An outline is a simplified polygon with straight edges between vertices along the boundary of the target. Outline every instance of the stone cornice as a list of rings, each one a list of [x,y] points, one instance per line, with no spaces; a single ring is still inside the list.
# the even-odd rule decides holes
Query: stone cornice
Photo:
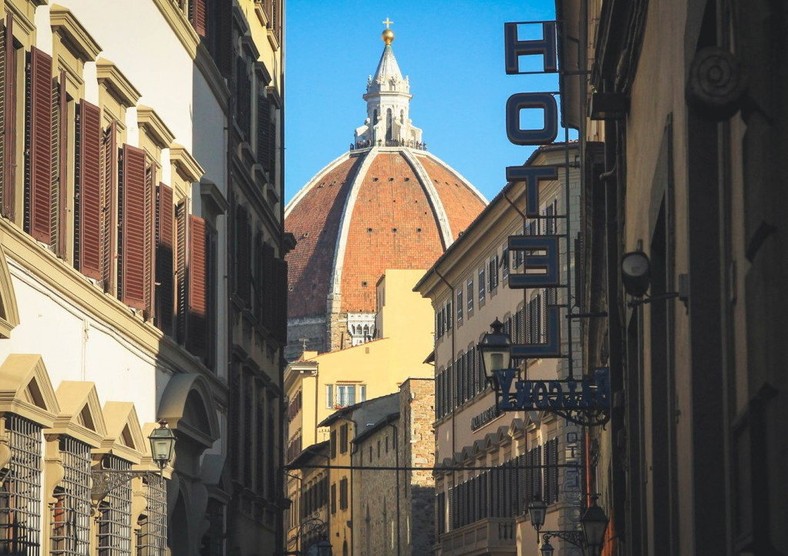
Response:
[[[97,76],[99,84],[105,86],[117,100],[127,107],[131,107],[135,106],[141,95],[141,94],[122,73],[113,62],[103,58],[96,61]]]
[[[174,135],[159,117],[153,108],[140,105],[137,109],[137,117],[140,127],[145,127],[146,133],[156,144],[160,148],[166,148],[174,141]]]
[[[170,147],[170,157],[171,163],[175,164],[179,173],[189,182],[197,182],[205,174],[204,170],[194,157],[190,154],[186,148],[178,144],[172,144]]]
[[[200,38],[189,22],[184,13],[179,9],[169,0],[153,0],[153,2],[158,8],[169,25],[192,59],[196,58],[197,49],[200,42]]]
[[[92,61],[96,59],[101,51],[101,48],[88,32],[73,15],[68,8],[55,4],[50,7],[50,24],[53,31],[61,35],[68,46],[83,62]]]

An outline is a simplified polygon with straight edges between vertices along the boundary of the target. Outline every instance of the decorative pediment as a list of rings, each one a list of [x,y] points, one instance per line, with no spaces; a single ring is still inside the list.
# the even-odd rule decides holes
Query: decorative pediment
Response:
[[[68,435],[95,448],[100,447],[107,434],[107,429],[95,385],[91,382],[63,381],[58,388],[56,394],[61,410],[53,426],[47,433]]]
[[[64,41],[69,47],[83,62],[92,61],[100,54],[101,48],[87,31],[67,8],[53,3],[50,8],[50,23],[53,30],[60,35]]]
[[[105,403],[103,410],[106,427],[106,434],[97,453],[110,453],[134,464],[138,464],[146,450],[146,442],[139,422],[134,404],[130,402],[111,402]]]
[[[152,139],[157,146],[161,149],[167,148],[174,139],[174,135],[158,115],[153,108],[141,105],[137,107],[137,117],[139,126],[144,129],[146,134]]]
[[[30,420],[46,428],[51,427],[56,417],[60,412],[59,404],[41,356],[37,354],[10,354],[0,367],[0,413],[12,413]]]
[[[104,58],[99,58],[96,63],[97,77],[100,85],[105,86],[108,91],[122,104],[127,107],[134,107],[139,99],[141,95],[140,93],[117,67],[114,63]]]
[[[210,390],[205,378],[195,373],[184,373],[174,375],[168,383],[159,405],[158,418],[166,420],[171,428],[188,437],[207,448],[212,446],[213,442],[219,438],[220,434],[216,410]]]
[[[10,273],[7,262],[6,253],[4,248],[0,245],[0,337],[9,338],[12,329],[19,324],[19,314]],[[1,240],[3,235],[0,235]]]
[[[205,174],[204,170],[194,157],[190,154],[186,148],[181,145],[173,143],[170,147],[170,159],[176,170],[182,177],[186,181],[190,183],[197,182]]]

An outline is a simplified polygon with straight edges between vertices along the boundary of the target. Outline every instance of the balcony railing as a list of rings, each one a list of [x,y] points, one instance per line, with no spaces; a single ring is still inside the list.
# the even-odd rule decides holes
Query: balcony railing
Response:
[[[445,556],[461,556],[466,555],[470,556],[490,553],[501,554],[516,554],[516,526],[514,518],[486,518],[443,534],[440,538],[440,555]]]

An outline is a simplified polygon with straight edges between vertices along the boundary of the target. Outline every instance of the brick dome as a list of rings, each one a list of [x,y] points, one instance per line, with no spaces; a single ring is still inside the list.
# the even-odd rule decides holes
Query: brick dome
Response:
[[[486,205],[484,197],[459,173],[425,149],[419,128],[413,126],[408,114],[410,96],[408,79],[402,77],[390,45],[386,44],[376,75],[368,80],[366,95],[368,118],[356,131],[351,149],[324,168],[301,189],[285,209],[285,229],[296,237],[297,245],[287,256],[289,275],[288,310],[290,357],[304,346],[321,351],[345,347],[345,342],[331,337],[337,315],[372,315],[376,309],[376,283],[387,269],[428,269]]]

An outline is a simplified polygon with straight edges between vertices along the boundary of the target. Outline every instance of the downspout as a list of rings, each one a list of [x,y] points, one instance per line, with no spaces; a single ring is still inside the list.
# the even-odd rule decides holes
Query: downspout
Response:
[[[401,519],[400,496],[400,472],[399,449],[400,444],[398,434],[399,430],[396,424],[388,424],[394,430],[395,452],[396,482],[396,505],[397,503],[396,511],[397,533],[397,556],[401,554],[400,548],[401,538]]]

